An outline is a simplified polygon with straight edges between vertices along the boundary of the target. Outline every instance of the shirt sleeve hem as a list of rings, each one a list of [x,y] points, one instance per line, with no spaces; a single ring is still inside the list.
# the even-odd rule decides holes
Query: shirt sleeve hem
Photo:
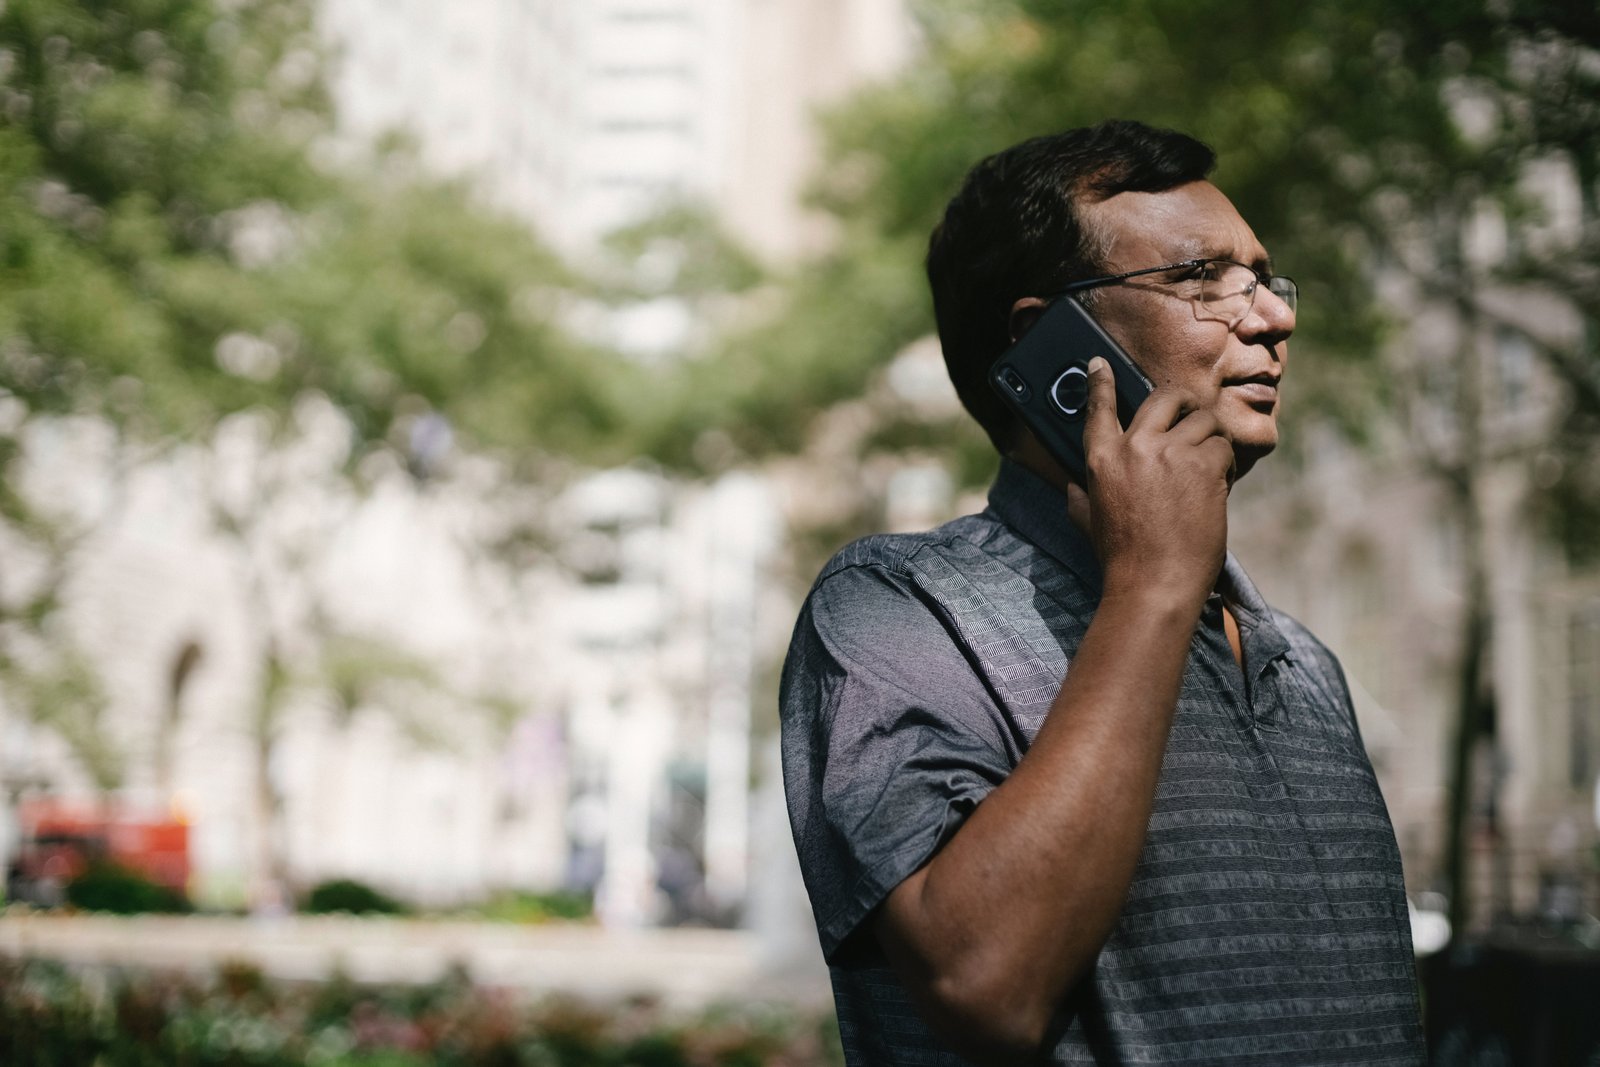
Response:
[[[900,883],[923,866],[970,816],[970,808],[964,812],[960,809],[968,803],[975,807],[990,791],[985,789],[975,797],[970,793],[952,797],[946,802],[941,822],[881,859],[858,877],[840,904],[819,926],[819,938],[825,962],[832,964],[836,953],[845,942]]]

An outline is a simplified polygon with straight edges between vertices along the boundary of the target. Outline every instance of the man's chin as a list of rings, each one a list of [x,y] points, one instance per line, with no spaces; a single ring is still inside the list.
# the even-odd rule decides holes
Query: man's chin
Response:
[[[1273,451],[1278,443],[1278,436],[1275,418],[1258,416],[1247,420],[1241,420],[1244,424],[1227,427],[1235,455],[1235,480],[1248,472],[1255,463]]]
[[[1234,440],[1235,467],[1234,480],[1244,476],[1257,462],[1273,451],[1276,446],[1276,436],[1268,440]]]

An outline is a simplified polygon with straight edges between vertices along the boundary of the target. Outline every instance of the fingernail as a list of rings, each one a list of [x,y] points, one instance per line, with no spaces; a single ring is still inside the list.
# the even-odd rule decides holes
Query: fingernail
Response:
[[[1107,362],[1102,356],[1094,356],[1088,363],[1087,368],[1090,373],[1094,373],[1103,370],[1107,369]]]

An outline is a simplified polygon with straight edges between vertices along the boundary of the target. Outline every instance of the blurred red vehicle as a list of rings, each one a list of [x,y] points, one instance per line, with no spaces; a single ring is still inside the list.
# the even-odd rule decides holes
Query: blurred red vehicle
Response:
[[[115,803],[76,802],[47,797],[23,799],[18,808],[19,845],[8,871],[8,897],[46,906],[60,904],[67,884],[95,863],[111,863],[137,873],[180,894],[186,894],[190,873],[188,823],[170,816],[152,817],[125,810]]]

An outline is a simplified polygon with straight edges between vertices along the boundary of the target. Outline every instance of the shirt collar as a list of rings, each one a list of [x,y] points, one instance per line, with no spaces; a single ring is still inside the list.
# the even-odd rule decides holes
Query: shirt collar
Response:
[[[1098,597],[1102,589],[1102,571],[1088,539],[1068,517],[1066,497],[1062,492],[1019,463],[1003,457],[998,475],[989,492],[989,511],[1026,539],[1067,567]]]
[[[1010,458],[1002,458],[999,472],[989,492],[989,510],[1012,529],[1071,570],[1097,598],[1102,590],[1102,570],[1089,540],[1067,516],[1066,495],[1033,472]],[[1247,660],[1257,676],[1271,661],[1289,651],[1289,643],[1274,623],[1271,610],[1232,552],[1227,553],[1219,585],[1238,617]]]
[[[1290,651],[1290,644],[1274,622],[1271,609],[1235,557],[1230,551],[1226,558],[1220,585],[1239,622],[1246,663],[1251,666],[1253,675],[1259,677],[1272,661]]]

